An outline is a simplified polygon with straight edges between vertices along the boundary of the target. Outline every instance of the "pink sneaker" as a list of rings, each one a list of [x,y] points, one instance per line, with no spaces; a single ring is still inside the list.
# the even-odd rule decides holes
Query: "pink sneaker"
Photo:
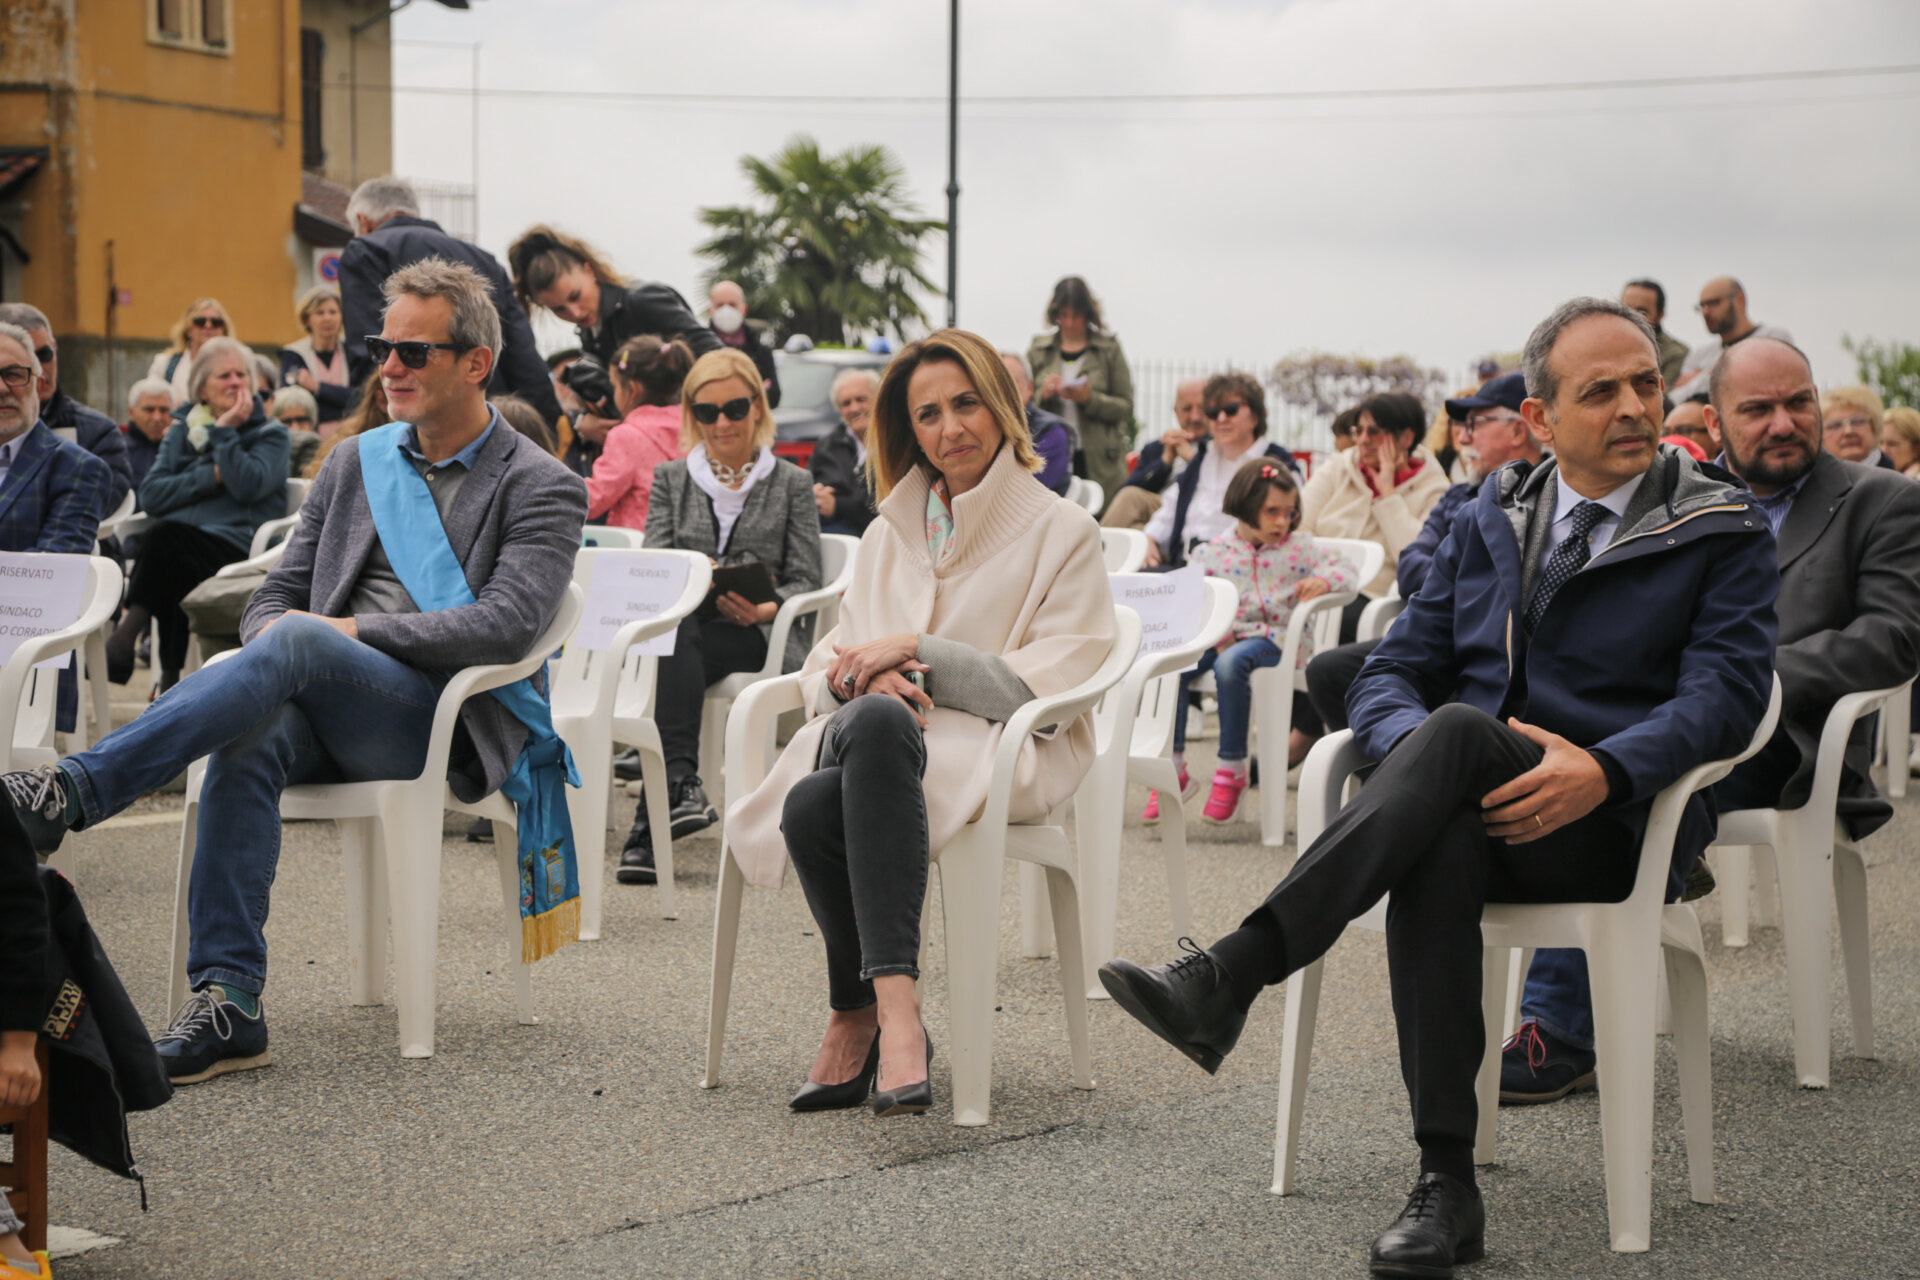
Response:
[[[1223,825],[1233,820],[1244,792],[1248,789],[1249,783],[1247,775],[1236,773],[1233,769],[1223,767],[1217,770],[1213,778],[1211,791],[1202,812],[1202,819],[1215,825]]]
[[[1142,825],[1157,825],[1161,818],[1158,790],[1150,791],[1149,800],[1142,813]],[[1177,775],[1183,802],[1192,798],[1198,792],[1198,786],[1193,781],[1186,767],[1182,765],[1179,769]]]

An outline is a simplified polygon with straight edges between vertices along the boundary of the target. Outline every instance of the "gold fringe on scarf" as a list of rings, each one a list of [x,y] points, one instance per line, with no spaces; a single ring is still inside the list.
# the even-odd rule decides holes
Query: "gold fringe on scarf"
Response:
[[[540,915],[522,917],[523,943],[521,963],[531,964],[553,954],[566,945],[578,941],[580,934],[580,898],[576,896]]]

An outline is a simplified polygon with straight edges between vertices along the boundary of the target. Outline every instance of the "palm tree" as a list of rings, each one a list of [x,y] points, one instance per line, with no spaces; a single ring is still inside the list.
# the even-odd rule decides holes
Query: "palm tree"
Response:
[[[919,267],[922,239],[946,228],[941,220],[915,218],[916,208],[905,193],[902,166],[884,146],[853,146],[837,155],[824,155],[816,141],[802,134],[769,159],[742,156],[741,164],[757,204],[701,208],[700,218],[713,234],[695,251],[715,264],[705,275],[706,284],[729,278],[741,284],[752,311],[784,333],[805,333],[817,343],[845,343],[858,335],[891,333],[904,338],[907,326],[927,323],[915,291],[937,295],[938,289]]]

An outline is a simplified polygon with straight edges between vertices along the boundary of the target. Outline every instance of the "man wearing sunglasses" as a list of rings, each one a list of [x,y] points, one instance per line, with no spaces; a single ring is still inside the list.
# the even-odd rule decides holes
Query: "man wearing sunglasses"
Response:
[[[260,999],[266,977],[264,925],[280,842],[279,795],[288,784],[411,778],[422,768],[439,695],[450,673],[465,667],[519,662],[551,622],[567,589],[588,505],[583,481],[503,422],[484,395],[502,333],[484,277],[465,265],[431,259],[403,268],[384,283],[388,305],[381,334],[368,340],[396,424],[342,441],[314,481],[282,560],[255,595],[241,623],[242,649],[164,694],[141,716],[91,750],[33,771],[0,775],[0,786],[39,849],[51,852],[69,830],[99,823],[202,757],[209,757],[189,903],[191,996],[156,1045],[176,1085],[267,1064],[267,1031]],[[526,723],[497,696],[471,698],[461,709],[448,782],[457,795],[474,801],[525,774]],[[472,603],[421,606],[414,589]]]
[[[133,486],[134,480],[125,437],[112,417],[77,402],[58,387],[58,347],[47,318],[38,308],[22,303],[0,304],[0,322],[14,324],[27,331],[40,361],[48,392],[41,406],[41,420],[58,435],[77,444],[106,463],[112,473],[112,488],[102,518],[113,513]]]

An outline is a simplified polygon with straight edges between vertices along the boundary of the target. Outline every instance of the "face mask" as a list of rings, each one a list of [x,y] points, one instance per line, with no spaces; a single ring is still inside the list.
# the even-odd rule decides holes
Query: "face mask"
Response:
[[[744,320],[744,311],[729,304],[714,309],[711,314],[712,324],[715,330],[722,334],[731,335],[740,329]]]

